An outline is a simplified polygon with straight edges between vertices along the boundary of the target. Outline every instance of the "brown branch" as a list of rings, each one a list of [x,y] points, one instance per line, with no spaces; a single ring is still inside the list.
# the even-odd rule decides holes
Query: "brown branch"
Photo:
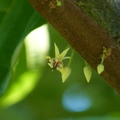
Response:
[[[96,70],[97,66],[100,62],[100,56],[102,53],[103,47],[110,48],[111,51],[108,56],[105,60],[104,62],[105,70],[101,75],[119,94],[120,92],[120,61],[119,63],[120,57],[120,47],[118,43],[113,39],[110,36],[107,32],[103,29],[92,19],[80,8],[74,0],[62,0],[62,4],[61,6],[57,6],[55,1],[53,0],[29,0],[33,7],[59,32],[68,42],[87,62]]]

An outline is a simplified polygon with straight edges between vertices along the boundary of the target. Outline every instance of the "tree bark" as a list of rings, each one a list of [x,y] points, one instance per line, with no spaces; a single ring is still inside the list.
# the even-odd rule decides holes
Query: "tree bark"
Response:
[[[120,55],[120,45],[112,38],[111,37],[102,27],[89,16],[88,16],[82,8],[78,5],[76,1],[72,0],[60,0],[62,1],[62,5],[58,7],[55,1],[56,0],[29,0],[29,1],[36,10],[53,26],[68,42],[89,64],[96,70],[97,66],[100,62],[101,61],[101,57],[100,57],[102,53],[103,47],[108,48],[109,52],[106,59],[105,58],[104,64],[105,70],[101,74],[102,77],[119,93],[120,93],[120,61],[119,63]]]

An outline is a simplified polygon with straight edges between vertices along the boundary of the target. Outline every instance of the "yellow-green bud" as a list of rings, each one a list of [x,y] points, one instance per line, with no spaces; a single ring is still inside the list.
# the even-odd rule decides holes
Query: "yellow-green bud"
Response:
[[[104,65],[103,64],[99,64],[97,67],[97,71],[99,75],[100,74],[104,71]]]
[[[58,0],[56,0],[57,4],[57,6],[61,6],[63,4]]]
[[[84,72],[85,77],[88,83],[90,81],[92,74],[92,70],[90,66],[85,66],[83,70]]]

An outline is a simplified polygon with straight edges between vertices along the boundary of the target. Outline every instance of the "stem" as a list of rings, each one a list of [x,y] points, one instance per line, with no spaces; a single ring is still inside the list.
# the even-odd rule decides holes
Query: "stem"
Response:
[[[105,63],[104,62],[105,56],[103,53],[101,60],[101,64]]]
[[[89,66],[88,62],[85,60],[85,66]]]
[[[67,66],[70,67],[71,64],[73,59],[74,54],[74,50],[73,48],[71,55],[71,57],[69,61]]]

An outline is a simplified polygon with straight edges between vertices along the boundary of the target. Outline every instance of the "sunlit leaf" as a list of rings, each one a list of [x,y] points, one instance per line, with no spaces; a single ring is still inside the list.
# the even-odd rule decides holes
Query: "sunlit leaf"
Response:
[[[47,28],[47,25],[43,25],[43,26],[31,32],[26,38],[24,43],[19,46],[18,47],[14,54],[12,59],[17,59],[16,60],[15,63],[16,64],[12,64],[12,68],[13,72],[11,79],[10,84],[5,94],[2,98],[0,102],[0,106],[7,107],[20,101],[23,99],[33,90],[37,83],[40,79],[43,72],[43,69],[46,64],[46,59],[45,57],[48,51],[48,46],[49,40]],[[37,33],[42,33],[44,30],[44,36],[43,36],[39,34],[37,36]],[[20,55],[16,58],[18,59],[15,58],[18,53]],[[17,52],[20,51],[20,53]],[[42,48],[41,46],[42,44]],[[41,38],[43,39],[40,39]]]

